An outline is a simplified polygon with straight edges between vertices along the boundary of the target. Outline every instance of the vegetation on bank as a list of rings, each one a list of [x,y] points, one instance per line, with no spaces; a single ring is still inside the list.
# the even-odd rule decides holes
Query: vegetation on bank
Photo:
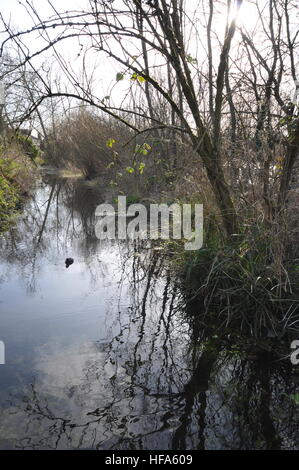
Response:
[[[212,322],[222,329],[230,327],[236,328],[246,334],[257,337],[282,337],[285,333],[298,332],[299,282],[299,267],[298,260],[293,256],[292,247],[287,243],[290,237],[289,228],[286,220],[281,219],[281,224],[252,221],[250,225],[248,217],[239,224],[243,227],[242,233],[229,240],[224,240],[214,228],[205,226],[204,235],[204,246],[196,252],[186,252],[180,244],[176,244],[174,251],[172,243],[172,259],[185,287],[187,301],[196,305],[196,314],[201,323],[208,325]]]
[[[202,0],[191,15],[186,2],[145,2],[101,2],[101,28],[93,28],[98,21],[98,7],[91,7],[81,12],[57,11],[50,18],[33,8],[32,24],[28,29],[16,32],[5,23],[6,38],[3,44],[5,48],[19,40],[20,35],[30,40],[37,30],[51,31],[46,47],[39,45],[32,54],[27,54],[19,47],[16,67],[4,66],[3,76],[13,90],[16,81],[22,82],[28,97],[26,111],[18,110],[25,120],[34,116],[44,137],[44,148],[46,161],[72,173],[78,169],[89,180],[93,180],[108,188],[104,200],[114,200],[117,195],[125,194],[130,201],[195,202],[204,204],[205,245],[199,252],[181,253],[180,243],[175,247],[178,270],[191,296],[199,300],[201,314],[207,317],[215,313],[225,325],[235,321],[254,335],[262,334],[264,328],[280,335],[286,330],[298,329],[297,299],[298,247],[299,135],[298,90],[295,62],[298,43],[292,21],[295,11],[293,2],[270,1],[266,8],[268,22],[256,2],[238,2],[233,14],[232,2],[210,2]],[[81,73],[70,73],[73,62],[56,49],[55,45],[67,39],[62,33],[67,22],[78,58],[83,57]],[[100,89],[89,68],[95,57],[101,57],[101,67],[112,64],[116,73],[111,78],[111,86]],[[41,66],[37,74],[29,75],[25,67],[40,58],[46,60],[45,51],[55,51],[58,79],[54,81],[48,66]],[[246,28],[238,18],[238,14],[245,13],[250,4],[256,24]],[[191,21],[198,16],[197,7],[204,12],[202,21]]]
[[[102,116],[87,107],[81,107],[56,123],[54,127],[47,131],[47,138],[43,142],[44,156],[47,163],[60,169],[72,172],[79,170],[88,181],[99,177],[116,195],[125,192],[129,197],[139,198],[156,195],[166,183],[169,191],[177,181],[177,177],[190,161],[190,157],[193,153],[190,143],[169,141],[166,136],[153,134],[136,136],[124,124]],[[181,154],[180,160],[175,158],[177,152]]]
[[[20,135],[11,133],[2,138],[0,145],[0,232],[6,231],[13,217],[20,208],[23,200],[30,192],[37,173],[37,167],[40,162],[40,152],[30,138]]]

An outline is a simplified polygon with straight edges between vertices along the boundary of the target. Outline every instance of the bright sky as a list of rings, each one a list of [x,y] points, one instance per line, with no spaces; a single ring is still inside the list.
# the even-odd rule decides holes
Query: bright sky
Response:
[[[84,65],[91,73],[95,66],[96,70],[94,74],[94,86],[99,97],[104,97],[110,94],[111,83],[115,81],[116,74],[119,72],[119,66],[112,61],[106,60],[103,64],[103,56],[94,54],[92,60],[88,63]],[[11,18],[11,24],[19,30],[29,28],[32,23],[24,7],[20,4],[19,0],[0,0],[0,10],[2,14],[7,21]],[[78,40],[67,40],[60,43],[58,47],[64,58],[69,61],[75,73],[79,75],[82,67],[82,58],[78,58]],[[52,5],[60,11],[77,9],[81,10],[88,4],[88,0],[52,0]],[[44,19],[49,15],[53,15],[53,11],[49,6],[47,0],[36,0],[31,2],[39,11]],[[41,40],[36,37],[31,36],[26,39],[26,43],[32,51],[39,47]],[[125,84],[121,82],[117,84],[117,88],[114,92],[114,96],[123,97]],[[47,54],[50,61],[56,62],[56,58],[53,59],[53,54],[50,50]],[[37,62],[42,59],[37,58]]]
[[[128,87],[128,81],[115,82],[116,73],[122,71],[122,67],[97,52],[90,55],[89,63],[85,64],[90,75],[91,70],[96,67],[94,75],[94,89],[96,94],[100,99],[110,94],[111,86],[113,86],[113,94],[114,102],[120,101],[124,97],[125,91]],[[11,23],[18,29],[23,29],[30,26],[31,21],[23,6],[20,4],[19,0],[0,0],[0,10],[7,21],[11,16]],[[82,57],[78,57],[78,41],[72,39],[60,43],[58,47],[60,52],[62,52],[64,57],[71,65],[75,73],[78,73],[82,67]],[[244,0],[239,14],[238,25],[251,31],[255,28],[257,19],[256,8],[251,0]],[[81,10],[88,4],[88,0],[52,0],[52,4],[59,10]],[[188,12],[197,25],[205,23],[202,11],[201,3],[196,0],[187,0],[186,7]],[[46,0],[33,0],[32,2],[44,18],[53,13]],[[214,19],[214,26],[222,38],[225,22],[225,14]],[[41,40],[30,36],[30,42],[26,42],[32,52],[41,45]],[[188,52],[194,57],[197,55],[197,42],[194,38],[190,40]],[[269,4],[268,0],[262,0],[258,2],[261,12]],[[52,51],[49,51],[47,60],[57,64],[57,60]],[[264,21],[267,21],[267,10],[263,15]],[[200,6],[197,12],[193,15],[194,11],[199,4]],[[215,9],[219,7],[220,2],[215,3]],[[236,12],[232,10],[232,18]],[[206,39],[202,39],[204,43]],[[38,58],[37,61],[42,60]]]

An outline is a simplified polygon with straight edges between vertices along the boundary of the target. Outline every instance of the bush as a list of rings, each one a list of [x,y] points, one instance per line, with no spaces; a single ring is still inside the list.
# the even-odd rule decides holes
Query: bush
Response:
[[[117,158],[113,158],[113,152],[119,154],[119,157],[124,161],[128,151],[121,146],[130,138],[129,130],[120,123],[114,121],[113,124],[109,121],[94,114],[84,108],[80,108],[79,111],[72,113],[68,118],[64,118],[54,129],[50,130],[48,140],[45,146],[45,158],[47,162],[60,168],[75,169],[80,169],[86,178],[90,179],[100,174],[107,173],[107,167],[112,162],[117,165]]]
[[[36,162],[41,156],[41,152],[39,148],[35,145],[33,141],[29,136],[25,136],[21,134],[17,133],[15,136],[16,141],[21,147],[25,155],[27,155],[32,161]]]

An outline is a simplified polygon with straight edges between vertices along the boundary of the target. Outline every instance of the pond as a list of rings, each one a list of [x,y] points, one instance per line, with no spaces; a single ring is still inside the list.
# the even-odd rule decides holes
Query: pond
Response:
[[[196,305],[188,303],[159,244],[99,241],[94,234],[94,208],[105,200],[104,191],[77,180],[61,179],[48,175],[38,185],[32,198],[27,201],[17,222],[0,240],[0,339],[5,345],[6,364],[0,366],[0,449],[176,449],[298,449],[298,372],[287,357],[274,355],[266,346],[245,354],[239,344],[231,344],[228,333],[221,337],[209,331],[196,322]],[[74,263],[66,269],[65,260],[68,256],[74,258]]]

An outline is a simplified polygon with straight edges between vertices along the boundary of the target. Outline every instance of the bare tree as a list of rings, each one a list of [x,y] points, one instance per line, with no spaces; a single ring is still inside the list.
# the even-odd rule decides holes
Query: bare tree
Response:
[[[25,6],[33,21],[32,27],[25,31],[16,31],[2,18],[6,36],[1,48],[2,53],[9,44],[13,44],[23,56],[20,67],[27,63],[35,70],[38,57],[52,50],[58,67],[69,86],[58,90],[43,77],[43,90],[28,111],[28,115],[35,110],[47,99],[65,96],[93,106],[124,123],[136,133],[170,131],[174,143],[177,132],[188,137],[205,169],[227,234],[238,233],[236,198],[232,190],[234,185],[229,176],[229,169],[235,167],[234,177],[239,180],[243,170],[244,198],[247,202],[248,186],[257,199],[262,185],[262,197],[269,213],[273,212],[273,190],[281,180],[280,201],[284,201],[295,159],[294,141],[284,129],[278,130],[280,120],[294,115],[296,107],[288,107],[287,80],[296,79],[295,56],[298,35],[290,19],[294,6],[292,1],[272,0],[265,2],[249,2],[255,10],[259,35],[254,28],[250,33],[241,24],[239,31],[235,24],[243,1],[212,2],[205,0],[192,5],[182,0],[123,0],[108,2],[101,0],[89,0],[89,10],[75,11],[59,11],[49,2],[53,15],[43,19],[38,10],[26,2]],[[144,94],[144,100],[139,99],[138,104],[130,107],[125,95],[120,103],[103,99],[76,75],[71,63],[63,56],[59,45],[70,40],[76,40],[82,48],[102,58],[103,64],[113,61],[119,66],[116,82],[125,80]],[[287,149],[281,174],[274,173],[281,146]],[[25,40],[38,33],[41,40],[35,50],[29,50]],[[157,114],[156,103],[169,111]]]

